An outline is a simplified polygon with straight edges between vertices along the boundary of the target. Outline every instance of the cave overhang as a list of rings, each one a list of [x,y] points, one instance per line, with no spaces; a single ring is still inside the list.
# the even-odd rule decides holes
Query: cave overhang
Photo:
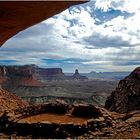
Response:
[[[19,32],[26,29],[27,28],[55,15],[63,11],[71,6],[84,3],[84,2],[88,2],[85,0],[75,0],[71,1],[1,1],[0,4],[0,46],[1,46],[10,38]]]

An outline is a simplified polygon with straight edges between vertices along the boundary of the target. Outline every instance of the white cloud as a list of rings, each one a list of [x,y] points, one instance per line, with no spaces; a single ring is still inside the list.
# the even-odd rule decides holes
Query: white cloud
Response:
[[[104,11],[108,11],[110,9],[108,8],[118,9],[116,10],[121,10],[122,12],[127,11],[125,12],[135,13],[140,10],[140,5],[137,0],[97,0],[95,4],[96,8],[100,8]]]
[[[71,58],[87,60],[86,62],[82,62],[76,67],[81,67],[82,71],[84,68],[90,70],[94,69],[103,71],[112,70],[118,71],[123,70],[132,70],[130,69],[136,65],[121,65],[121,60],[126,64],[130,61],[136,61],[140,60],[140,54],[139,56],[140,48],[140,23],[139,19],[140,15],[140,9],[139,11],[140,4],[134,0],[96,0],[95,5],[96,9],[94,9],[93,2],[91,6],[91,4],[82,5],[71,8],[54,17],[51,18],[20,33],[18,35],[6,42],[1,50],[3,54],[0,54],[0,60],[8,59],[12,59],[17,60],[18,64],[27,62],[34,63],[41,65],[45,65],[41,60],[46,57],[54,59],[71,59]],[[122,14],[114,17],[108,13],[108,17],[111,16],[109,21],[101,22],[100,24],[96,24],[96,21],[99,20],[98,16],[102,16],[103,12],[98,15],[94,15],[95,10],[99,10],[100,8],[104,11],[110,10],[109,8],[133,13],[127,17]],[[13,49],[13,53],[7,52]]]

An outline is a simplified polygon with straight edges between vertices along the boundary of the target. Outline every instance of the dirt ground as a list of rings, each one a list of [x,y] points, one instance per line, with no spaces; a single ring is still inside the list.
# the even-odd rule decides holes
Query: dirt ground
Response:
[[[87,118],[85,118],[72,116],[68,114],[63,115],[59,114],[49,113],[43,113],[45,114],[41,114],[25,118],[20,120],[20,122],[26,122],[35,123],[39,122],[48,121],[52,123],[81,123],[79,124],[83,123],[89,119]]]

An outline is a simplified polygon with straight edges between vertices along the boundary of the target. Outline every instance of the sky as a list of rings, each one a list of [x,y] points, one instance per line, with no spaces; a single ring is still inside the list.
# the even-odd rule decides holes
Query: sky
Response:
[[[64,72],[72,72],[76,69],[79,69],[80,72],[85,72],[96,71],[100,72],[109,71],[131,71],[140,65],[140,2],[137,0],[95,0],[79,5],[73,6],[59,14],[52,17],[44,21],[25,30],[20,32],[7,41],[0,49],[0,65],[14,65],[35,64],[41,67],[62,67]]]

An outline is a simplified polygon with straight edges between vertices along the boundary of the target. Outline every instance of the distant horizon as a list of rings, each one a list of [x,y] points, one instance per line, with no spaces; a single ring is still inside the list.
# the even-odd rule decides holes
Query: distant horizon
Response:
[[[100,73],[112,72],[116,73],[115,72],[117,73],[122,72],[126,73],[124,72],[132,72],[130,71],[97,71],[93,70],[84,72],[79,71],[81,70],[77,68],[74,70],[74,71],[66,71],[61,67],[42,67],[34,64],[30,64],[18,65],[9,65],[3,64],[1,65],[0,63],[0,66],[29,66],[34,65],[40,68],[48,68],[46,69],[53,68],[61,68],[64,73],[70,73],[70,74],[74,73],[76,69],[77,69],[78,69],[79,73],[89,73],[93,72]],[[133,71],[135,68],[132,70]]]

